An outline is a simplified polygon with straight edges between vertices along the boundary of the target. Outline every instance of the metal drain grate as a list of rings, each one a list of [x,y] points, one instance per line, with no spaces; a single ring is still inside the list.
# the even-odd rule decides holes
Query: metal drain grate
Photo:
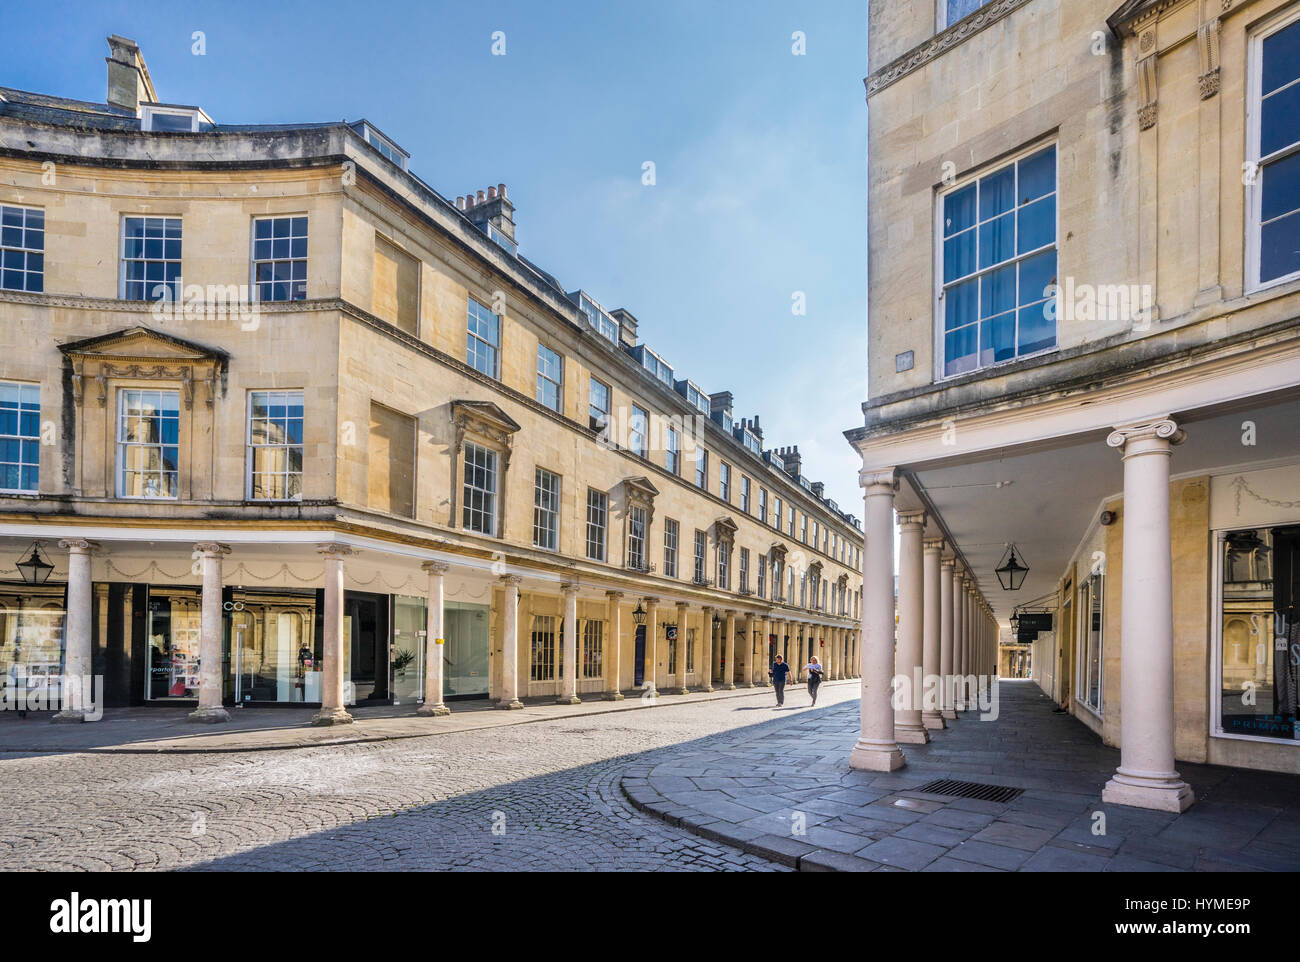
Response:
[[[1003,803],[1010,802],[1023,793],[1024,789],[948,779],[939,779],[922,786],[914,791],[925,793]]]

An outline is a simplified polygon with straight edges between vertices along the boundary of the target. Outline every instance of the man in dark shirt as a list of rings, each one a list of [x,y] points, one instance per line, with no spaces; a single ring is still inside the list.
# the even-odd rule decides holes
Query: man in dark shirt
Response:
[[[785,663],[781,655],[777,655],[769,670],[769,675],[772,681],[776,695],[778,708],[784,705],[784,688],[791,668]]]

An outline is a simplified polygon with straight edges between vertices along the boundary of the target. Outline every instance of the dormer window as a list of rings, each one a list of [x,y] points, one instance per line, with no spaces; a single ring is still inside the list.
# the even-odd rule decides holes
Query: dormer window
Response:
[[[694,384],[687,382],[686,391],[686,395],[688,402],[699,410],[699,411],[707,416],[710,410],[710,404],[709,397],[697,388]]]
[[[408,169],[409,154],[389,138],[380,132],[367,121],[361,121],[353,125],[353,129],[371,146],[376,149],[379,153],[403,171]]]
[[[141,129],[146,132],[191,133],[201,132],[203,125],[212,126],[212,121],[199,107],[193,107],[152,104],[141,104]]]
[[[600,335],[616,345],[619,341],[619,325],[609,314],[584,291],[580,291],[568,295],[571,299],[575,299],[579,307],[587,317],[589,323]]]
[[[644,368],[653,376],[671,388],[674,383],[673,369],[652,351],[644,345],[640,345],[635,349],[634,354]]]
[[[489,238],[513,256],[517,256],[518,250],[518,245],[492,224],[488,222],[487,227],[487,233]]]

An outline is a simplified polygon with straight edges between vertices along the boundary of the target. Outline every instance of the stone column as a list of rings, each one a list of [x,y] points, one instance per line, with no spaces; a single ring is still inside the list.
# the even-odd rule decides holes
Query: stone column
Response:
[[[444,577],[450,567],[446,563],[430,561],[423,563],[422,568],[429,576],[429,585],[426,606],[426,660],[423,704],[417,711],[417,715],[429,717],[445,716],[451,713],[444,701],[445,599]]]
[[[338,544],[322,544],[317,547],[324,559],[324,609],[322,618],[323,636],[322,704],[312,720],[313,726],[326,726],[352,723],[353,719],[346,709],[345,703],[344,646],[348,640],[344,634],[344,559],[354,553],[350,547]],[[204,606],[204,621],[206,626],[207,616],[207,579],[205,571]]]
[[[739,644],[742,650],[743,656],[740,660],[740,680],[737,687],[746,688],[753,688],[753,676],[754,620],[752,616],[748,615],[744,618]]]
[[[726,614],[725,668],[722,686],[723,690],[733,690],[737,687],[735,683],[735,631],[736,613],[728,610]]]
[[[1171,448],[1185,439],[1185,434],[1170,418],[1118,428],[1107,437],[1108,446],[1121,449],[1124,471],[1121,643],[1121,763],[1101,794],[1104,802],[1182,813],[1196,800],[1193,792],[1175,770],[1174,711],[1174,644],[1169,492]]]
[[[955,558],[942,558],[939,589],[940,607],[940,637],[941,715],[946,720],[952,720],[956,718],[953,687],[954,667],[954,610]]]
[[[501,697],[497,705],[498,709],[513,710],[522,709],[523,705],[518,698],[518,628],[519,586],[522,582],[522,577],[513,575],[503,575],[500,579],[504,589],[504,606],[502,622],[502,688]]]
[[[757,647],[754,670],[754,683],[756,687],[768,687],[767,672],[769,665],[769,638],[772,632],[772,623],[770,618],[763,617],[757,623],[760,634]]]
[[[603,700],[616,701],[624,699],[620,686],[621,636],[621,605],[624,594],[618,591],[606,591],[607,600],[609,635],[604,644],[603,658],[606,683],[606,689],[602,696]]]
[[[955,568],[953,586],[953,679],[952,683],[954,712],[959,713],[965,710],[964,675],[965,667],[964,658],[965,577],[959,568]]]
[[[688,630],[686,625],[687,613],[687,606],[685,602],[677,602],[676,606],[677,616],[677,663],[679,682],[677,693],[682,694],[689,694],[689,688],[687,682],[687,666]]]
[[[895,737],[898,742],[923,744],[929,741],[928,732],[923,724],[920,693],[916,688],[917,677],[923,675],[923,535],[925,516],[921,511],[899,515],[900,537],[898,591],[898,633],[895,671],[900,681],[903,697],[895,714]]]
[[[643,685],[648,682],[651,690],[657,694],[658,690],[658,662],[657,658],[658,612],[659,599],[655,597],[645,597],[644,601],[646,612],[646,644],[645,648],[646,662],[644,674]]]
[[[922,697],[922,722],[928,730],[944,730],[943,706],[939,696],[942,686],[939,682],[942,675],[941,612],[942,579],[945,573],[942,569],[943,539],[931,538],[924,541],[923,582],[923,661],[924,673]]]
[[[563,657],[564,667],[560,694],[556,700],[557,704],[575,705],[582,703],[577,694],[577,679],[579,674],[577,640],[577,606],[578,584],[566,583],[561,586],[564,602],[563,646]]]
[[[850,755],[850,767],[861,770],[890,771],[901,767],[906,763],[894,735],[894,711],[891,699],[895,649],[893,553],[893,505],[896,483],[893,470],[872,474],[862,473],[860,480],[864,488],[865,545],[862,554],[864,578],[862,668],[860,711],[860,736]]]
[[[93,681],[92,630],[93,626],[93,590],[91,556],[99,543],[84,539],[62,539],[57,544],[68,551],[67,611],[65,618],[65,663],[61,688],[61,710],[51,717],[54,722],[83,722],[92,713]],[[220,592],[218,588],[217,607],[217,683],[216,706],[221,716],[194,720],[226,721],[229,717],[221,707],[220,674]],[[205,595],[204,618],[205,640],[207,611]],[[102,687],[99,696],[102,702],[104,695]]]
[[[714,690],[712,683],[713,651],[714,640],[713,636],[714,630],[713,625],[714,609],[706,605],[703,609],[703,628],[701,640],[702,647],[700,655],[700,663],[697,673],[700,681],[699,690],[703,692],[710,692]]]

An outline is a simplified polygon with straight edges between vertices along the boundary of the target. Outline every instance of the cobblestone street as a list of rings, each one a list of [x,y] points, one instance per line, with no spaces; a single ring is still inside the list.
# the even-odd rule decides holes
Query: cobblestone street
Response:
[[[742,697],[676,706],[668,695],[655,708],[395,741],[292,750],[190,755],[91,754],[0,754],[0,870],[150,870],[187,868],[233,870],[501,869],[524,870],[783,870],[771,862],[705,840],[634,810],[618,788],[621,775],[631,766],[669,759],[676,752],[697,750],[738,729],[780,719],[814,719],[831,706],[857,698],[858,685],[826,685],[818,709],[809,714],[804,693],[793,691],[784,712],[774,711],[770,688]]]

